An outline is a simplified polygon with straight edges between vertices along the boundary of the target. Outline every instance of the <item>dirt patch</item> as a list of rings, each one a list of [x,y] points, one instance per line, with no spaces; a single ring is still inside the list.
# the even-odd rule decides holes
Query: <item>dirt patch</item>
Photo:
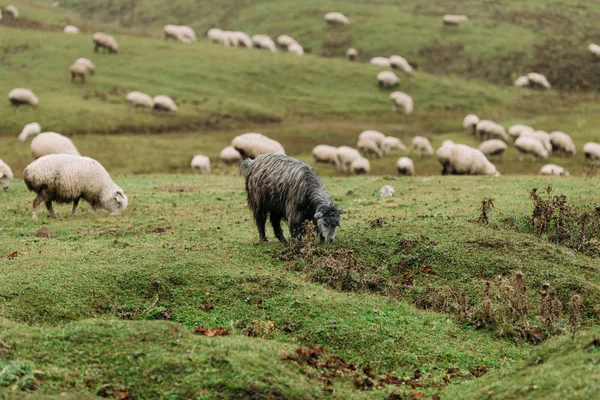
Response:
[[[90,234],[97,234],[101,235],[106,234],[113,234],[119,232],[119,229],[115,228],[96,228],[94,229],[90,229],[80,232],[79,234],[89,235]]]
[[[36,237],[43,238],[53,238],[57,236],[57,234],[51,231],[46,227],[42,227],[35,233]]]
[[[158,226],[160,227],[150,228],[145,232],[150,233],[157,233],[161,234],[166,232],[173,229],[172,228],[171,226],[163,227],[162,227]]]
[[[61,26],[44,24],[40,22],[36,21],[29,20],[25,18],[15,18],[5,17],[0,20],[0,25],[7,26],[12,28],[33,30],[54,31],[60,31],[63,29]]]
[[[163,185],[153,188],[156,190],[164,192],[175,193],[188,193],[199,192],[199,188],[189,185]]]

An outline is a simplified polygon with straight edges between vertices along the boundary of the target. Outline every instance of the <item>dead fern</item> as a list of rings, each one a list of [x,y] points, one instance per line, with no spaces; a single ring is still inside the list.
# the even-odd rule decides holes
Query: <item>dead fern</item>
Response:
[[[494,207],[494,198],[490,197],[484,197],[481,202],[480,212],[480,216],[476,219],[476,222],[483,225],[487,225],[489,222],[489,217]]]

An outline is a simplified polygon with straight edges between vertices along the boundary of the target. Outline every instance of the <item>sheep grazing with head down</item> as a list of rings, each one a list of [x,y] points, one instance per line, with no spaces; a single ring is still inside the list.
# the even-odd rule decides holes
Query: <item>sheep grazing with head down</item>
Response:
[[[242,159],[242,157],[240,153],[232,146],[227,146],[222,150],[220,154],[220,158],[225,164],[230,165],[237,164],[241,163]]]
[[[564,169],[564,168],[554,164],[547,164],[542,167],[540,171],[540,174],[546,176],[568,176],[570,175],[568,171]]]
[[[128,199],[121,188],[114,183],[105,169],[99,162],[90,158],[63,154],[46,155],[35,161],[25,168],[23,178],[28,189],[37,194],[33,204],[33,210],[32,219],[37,220],[39,205],[44,202],[52,219],[56,218],[52,205],[53,202],[64,203],[74,203],[70,216],[74,216],[79,201],[83,200],[89,203],[94,211],[99,207],[108,211],[113,215],[119,215],[127,208]]]
[[[392,88],[398,85],[399,81],[400,81],[398,77],[394,72],[390,71],[381,71],[377,76],[377,80],[379,88]]]
[[[550,136],[547,132],[540,130],[536,130],[532,131],[528,130],[523,130],[525,131],[522,131],[519,137],[531,137],[536,139],[540,141],[549,154],[552,150],[552,146],[550,138]]]
[[[304,50],[302,46],[300,44],[296,43],[292,43],[287,47],[288,52],[301,56],[304,55]]]
[[[463,127],[467,133],[471,133],[469,134],[474,135],[476,134],[476,129],[477,125],[480,120],[478,116],[474,114],[468,114],[463,120]]]
[[[349,61],[355,61],[358,54],[358,51],[354,48],[348,48],[346,52],[346,57],[347,57]]]
[[[504,127],[492,121],[488,120],[480,120],[476,126],[476,134],[480,140],[498,139],[506,142],[510,139]]]
[[[135,108],[140,108],[153,109],[155,104],[151,96],[147,94],[138,91],[134,91],[127,94],[126,99],[132,111]]]
[[[94,51],[98,53],[98,49],[104,49],[111,53],[118,53],[119,49],[118,43],[116,41],[112,36],[102,32],[98,32],[93,35]]]
[[[545,76],[541,74],[532,72],[532,73],[527,74],[527,77],[529,81],[529,86],[533,88],[540,88],[548,90],[551,89],[551,85]]]
[[[388,58],[384,57],[374,57],[370,60],[369,64],[374,65],[383,68],[389,68],[390,66],[390,61]]]
[[[313,148],[312,153],[314,159],[316,163],[324,163],[333,165],[337,165],[337,148],[333,146],[327,145],[318,145]]]
[[[210,174],[211,172],[211,165],[210,160],[207,156],[201,155],[198,155],[194,156],[191,162],[191,166],[197,173],[202,174]]]
[[[411,146],[414,150],[418,152],[420,159],[424,154],[431,157],[434,153],[434,150],[430,143],[430,141],[426,138],[421,136],[417,136],[412,139]]]
[[[297,43],[295,39],[288,35],[281,35],[276,38],[276,40],[277,44],[281,47],[287,49],[290,44]]]
[[[588,49],[593,56],[596,57],[600,57],[600,46],[592,43],[588,47]]]
[[[500,159],[502,158],[502,154],[506,151],[507,145],[504,141],[496,139],[493,139],[484,141],[480,144],[479,149],[489,159],[496,156]]]
[[[337,160],[336,165],[337,169],[346,172],[350,172],[352,164],[355,160],[361,158],[360,152],[353,148],[346,146],[342,146],[337,149]]]
[[[163,95],[159,95],[159,96],[154,97],[153,101],[154,103],[154,108],[155,110],[171,112],[176,112],[178,108],[174,101],[171,97]]]
[[[392,111],[395,112],[400,111],[407,115],[411,115],[413,111],[413,101],[412,97],[403,92],[395,91],[390,96],[392,104]]]
[[[410,158],[406,157],[402,157],[397,160],[396,164],[396,168],[399,175],[410,176],[414,176],[415,174],[415,167],[413,162]]]
[[[90,60],[86,58],[78,58],[75,62],[75,63],[84,65],[88,70],[89,73],[91,74],[95,74],[95,67],[94,63]]]
[[[339,12],[330,12],[326,14],[325,14],[324,18],[328,26],[333,26],[345,25],[349,24],[349,19],[343,14]]]
[[[406,150],[406,146],[402,143],[400,139],[396,138],[397,137],[386,136],[383,140],[381,146],[382,151],[384,155],[390,154],[392,151],[397,150],[403,151]]]
[[[447,175],[450,171],[450,150],[451,146],[455,145],[453,141],[449,140],[445,140],[442,144],[442,146],[437,150],[436,155],[438,161],[443,167],[442,171],[442,175]]]
[[[468,17],[464,15],[444,15],[443,17],[443,21],[444,25],[449,26],[457,26],[467,22],[468,21]]]
[[[268,214],[276,236],[281,243],[286,242],[280,223],[282,219],[287,222],[290,230],[290,237],[300,241],[303,233],[302,225],[304,221],[312,221],[315,225],[322,241],[333,242],[340,223],[340,217],[345,211],[338,209],[313,169],[307,164],[284,155],[264,154],[253,160],[247,159],[240,165],[240,174],[245,177],[245,185],[248,198],[248,204],[253,214],[257,227],[260,241],[267,242],[265,227]]]
[[[357,143],[357,147],[359,151],[363,156],[368,157],[372,157],[381,158],[382,154],[380,147],[375,140],[368,138],[359,138]]]
[[[520,161],[524,161],[524,156],[527,154],[531,155],[534,160],[539,159],[546,159],[548,156],[548,152],[541,141],[535,137],[522,135],[515,141],[515,145],[519,153],[519,157]]]
[[[68,25],[64,27],[63,32],[69,34],[77,34],[81,31],[76,26],[70,25]]]
[[[361,175],[366,174],[370,172],[370,164],[369,160],[363,157],[358,157],[351,163],[350,168],[350,172],[356,175]]]
[[[19,14],[19,10],[13,5],[10,5],[6,7],[5,10],[6,15],[14,19],[18,18]]]
[[[9,189],[10,183],[13,178],[13,174],[12,171],[9,166],[0,159],[0,187],[5,191]]]
[[[585,156],[586,162],[590,163],[590,164],[598,166],[600,163],[600,144],[593,142],[589,142],[584,145],[583,149]]]
[[[520,137],[522,133],[527,133],[535,131],[535,129],[527,125],[517,124],[510,127],[507,132],[509,136],[513,138],[513,140],[515,140],[519,137]]]
[[[500,175],[496,168],[485,156],[480,150],[461,144],[456,144],[448,146],[448,154],[449,160],[448,167],[446,172],[457,175],[477,175],[500,176]]]
[[[394,55],[389,58],[390,67],[394,69],[400,70],[407,74],[412,74],[414,70],[413,69],[405,58],[402,57],[397,55]]]
[[[276,53],[277,51],[274,41],[272,40],[270,36],[262,34],[258,34],[251,37],[253,44],[255,48],[268,50],[273,53]]]
[[[230,41],[228,36],[225,32],[220,29],[216,28],[211,28],[206,34],[206,35],[211,42],[215,43],[220,44],[226,47],[230,46]]]
[[[39,101],[37,97],[31,90],[23,88],[15,88],[9,92],[8,98],[12,105],[15,109],[20,106],[25,105],[29,105],[35,107],[38,105]]]
[[[30,145],[33,158],[37,159],[50,154],[66,154],[79,156],[80,154],[71,140],[64,136],[55,132],[44,132],[34,137]]]
[[[550,141],[552,146],[552,151],[559,154],[562,153],[568,156],[574,156],[576,153],[576,147],[571,137],[567,134],[563,132],[559,131],[554,131],[549,134]]]
[[[88,69],[86,65],[79,63],[75,62],[77,63],[72,64],[69,69],[69,72],[71,76],[71,83],[75,83],[76,78],[79,78],[81,83],[84,84],[88,73]]]
[[[234,138],[231,145],[241,154],[243,158],[256,158],[262,154],[270,153],[277,154],[281,154],[285,155],[285,151],[282,145],[278,142],[259,133],[245,133]]]
[[[381,148],[386,137],[383,133],[378,131],[372,130],[365,130],[359,134],[359,141],[362,140],[370,140],[374,141],[377,145],[377,146]]]
[[[35,122],[25,125],[25,126],[20,134],[19,133],[18,140],[22,143],[24,143],[28,138],[33,137],[40,134],[41,132],[41,127],[39,123]]]

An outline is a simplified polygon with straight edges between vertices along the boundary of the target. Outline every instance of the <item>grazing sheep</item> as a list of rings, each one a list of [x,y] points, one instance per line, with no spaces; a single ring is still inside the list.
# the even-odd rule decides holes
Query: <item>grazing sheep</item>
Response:
[[[381,146],[382,151],[384,155],[390,154],[393,150],[399,150],[403,151],[406,150],[406,146],[402,143],[400,139],[396,138],[397,137],[386,136],[383,140]]]
[[[497,139],[502,140],[508,143],[509,137],[504,127],[492,121],[488,120],[480,120],[476,126],[476,134],[480,140],[484,140]]]
[[[267,35],[260,34],[256,35],[253,35],[251,38],[255,48],[264,49],[271,51],[273,53],[277,52],[277,50],[275,44],[271,38]]]
[[[292,36],[285,35],[281,35],[277,37],[276,41],[279,46],[287,49],[291,44],[296,43],[296,40],[291,37]]]
[[[537,87],[542,88],[547,90],[551,89],[551,85],[550,84],[545,76],[538,73],[536,73],[532,72],[532,73],[527,74],[527,79],[528,77],[530,87],[534,88]]]
[[[216,28],[212,28],[214,29],[210,29],[207,33],[207,36],[211,42],[220,44],[226,47],[230,46],[230,41],[229,37],[225,32],[220,29]]]
[[[447,175],[450,171],[450,147],[454,145],[454,142],[450,140],[445,140],[442,144],[442,146],[437,150],[436,155],[438,161],[443,167],[442,171],[442,175]]]
[[[114,53],[118,53],[119,47],[115,39],[111,36],[105,33],[98,32],[93,35],[94,51],[98,53],[98,49],[103,49],[107,50],[110,54]]]
[[[462,24],[468,21],[468,17],[464,15],[444,15],[443,18],[443,24],[447,26],[457,26]]]
[[[220,154],[220,158],[225,164],[230,165],[237,164],[241,163],[242,159],[242,157],[240,153],[232,146],[227,146],[222,150]]]
[[[542,167],[540,171],[541,176],[542,175],[549,176],[569,176],[569,172],[562,167],[559,166],[554,164],[547,164]]]
[[[35,94],[31,90],[22,88],[16,88],[11,90],[8,96],[9,100],[15,109],[20,106],[25,105],[29,105],[35,107],[39,104],[39,100]]]
[[[304,55],[304,50],[302,46],[300,44],[296,43],[292,43],[287,47],[288,52],[301,56]]]
[[[388,58],[382,57],[375,57],[371,59],[369,63],[376,66],[383,68],[387,68],[390,67],[390,61]]]
[[[245,133],[234,138],[231,145],[241,154],[243,158],[256,158],[261,155],[266,153],[281,154],[285,155],[285,151],[282,145],[278,142],[259,133]]]
[[[346,25],[349,24],[349,19],[343,14],[339,12],[330,12],[326,14],[325,14],[324,18],[327,24],[330,26]]]
[[[399,82],[399,79],[395,73],[391,71],[381,71],[377,76],[378,86],[381,88],[391,88],[397,86]]]
[[[10,183],[13,178],[13,174],[12,171],[9,166],[0,159],[0,187],[5,191],[9,189]]]
[[[191,42],[195,42],[197,41],[197,37],[195,31],[191,27],[183,25],[179,25],[181,26],[178,26],[178,30],[181,36],[183,36],[183,37],[186,42],[187,43]]]
[[[265,227],[268,214],[277,239],[284,244],[286,241],[280,224],[281,220],[285,220],[289,226],[291,238],[301,241],[303,232],[302,225],[304,221],[313,221],[322,242],[334,242],[336,231],[340,223],[340,215],[346,212],[338,209],[313,169],[307,164],[284,155],[264,154],[253,160],[246,159],[240,166],[240,172],[245,178],[245,186],[248,197],[248,205],[253,214],[261,242],[267,242]]]
[[[548,156],[548,152],[540,140],[534,137],[530,136],[525,136],[523,135],[516,139],[515,144],[516,147],[519,152],[519,157],[520,161],[524,161],[524,155],[530,154],[534,160],[539,159],[546,159]]]
[[[318,145],[313,148],[312,153],[314,159],[316,163],[323,163],[335,165],[337,164],[337,153],[338,149],[336,147],[328,145]]]
[[[508,129],[508,133],[511,138],[512,136],[513,140],[516,140],[523,132],[530,133],[528,132],[533,132],[536,130],[530,126],[519,124],[517,124],[512,126]]]
[[[360,157],[356,159],[355,159],[350,166],[350,172],[351,172],[356,175],[361,175],[366,174],[370,172],[370,163],[367,158]]]
[[[416,175],[415,174],[415,167],[413,162],[410,158],[406,157],[402,157],[397,160],[396,164],[396,168],[399,175],[412,176]]]
[[[76,26],[70,25],[68,25],[64,27],[63,32],[69,34],[77,34],[81,31]]]
[[[449,165],[447,172],[457,175],[477,175],[500,176],[500,175],[496,168],[485,156],[480,150],[461,144],[456,144],[448,146]]]
[[[342,146],[337,149],[337,161],[336,165],[337,169],[346,172],[350,172],[352,163],[357,159],[361,157],[360,152],[353,148],[346,146]]]
[[[91,74],[95,74],[95,67],[94,63],[90,60],[86,58],[79,58],[74,62],[78,64],[83,64],[87,68],[90,73]]]
[[[499,159],[501,159],[502,155],[507,149],[507,145],[504,141],[496,139],[491,139],[481,143],[478,149],[489,159],[494,156],[498,156]]]
[[[411,148],[417,151],[420,159],[424,154],[428,156],[432,156],[434,154],[434,150],[430,143],[430,141],[426,138],[421,136],[417,136],[412,139]]]
[[[177,106],[171,97],[163,95],[160,95],[153,98],[154,105],[154,109],[157,110],[171,112],[176,112],[178,108]]]
[[[540,141],[549,154],[552,150],[552,145],[551,143],[549,134],[547,132],[539,130],[531,131],[527,130],[523,130],[525,131],[522,131],[520,137],[529,136],[527,137],[532,137]]]
[[[478,123],[480,120],[478,116],[474,114],[468,114],[463,120],[463,127],[467,133],[471,133],[469,134],[474,135],[476,134],[476,127]]]
[[[394,55],[389,58],[389,63],[391,67],[391,68],[400,70],[408,74],[412,74],[414,70],[413,69],[405,58],[404,58],[400,56]]]
[[[132,110],[138,107],[143,108],[150,109],[154,108],[154,100],[148,95],[144,93],[138,91],[134,91],[127,94],[126,98]]]
[[[584,145],[583,149],[585,156],[586,162],[590,163],[597,166],[600,162],[600,144],[593,142],[589,142]]]
[[[163,26],[163,30],[165,37],[165,41],[170,39],[186,44],[191,44],[197,41],[196,35],[194,31],[191,27],[187,26],[169,25]]]
[[[522,88],[529,87],[529,80],[527,76],[521,76],[517,78],[514,83],[514,86]]]
[[[69,217],[74,216],[79,201],[83,200],[89,203],[94,211],[99,207],[108,211],[113,215],[119,215],[127,208],[128,199],[123,190],[113,182],[106,170],[99,162],[90,158],[63,154],[55,154],[45,156],[35,161],[25,168],[23,179],[28,189],[37,194],[33,204],[32,220],[37,220],[39,205],[44,202],[52,219],[56,218],[51,202],[66,203],[74,203]]]
[[[15,19],[18,18],[19,14],[19,12],[17,8],[13,5],[8,5],[5,9],[5,13],[10,17]]]
[[[377,145],[380,149],[381,148],[386,137],[384,134],[378,131],[372,130],[366,130],[362,132],[358,135],[359,141],[364,139],[368,139],[374,141]]]
[[[44,132],[34,137],[30,145],[31,152],[34,159],[37,159],[47,155],[56,154],[66,154],[79,156],[80,154],[71,140],[64,136],[55,132]]]
[[[81,83],[85,83],[86,77],[87,77],[88,69],[86,65],[79,63],[75,63],[70,66],[69,70],[71,77],[71,82],[74,83],[76,78],[79,78]]]
[[[386,186],[381,187],[379,191],[379,193],[380,197],[384,198],[388,198],[396,196],[395,195],[395,191],[393,187],[389,185],[384,185]]]
[[[358,51],[354,48],[348,48],[346,52],[346,57],[347,57],[349,61],[355,61],[358,54]]]
[[[381,150],[377,142],[369,138],[360,138],[357,143],[357,147],[359,151],[363,156],[368,157],[374,156],[372,157],[381,158],[382,154]]]
[[[596,44],[590,44],[588,47],[589,50],[592,55],[596,57],[600,57],[600,46]]]
[[[249,35],[244,32],[238,31],[234,31],[236,32],[230,32],[228,33],[230,40],[235,47],[250,48],[254,47],[253,46],[253,42]]]
[[[22,143],[24,143],[29,137],[33,137],[40,134],[41,132],[41,127],[39,123],[35,122],[25,125],[25,126],[20,134],[19,133],[18,140]]]
[[[413,111],[413,100],[410,96],[403,92],[394,92],[389,96],[392,101],[392,112],[401,111],[406,115],[411,115]]]
[[[574,156],[576,153],[576,148],[574,143],[571,137],[567,134],[563,132],[559,131],[554,131],[549,134],[550,141],[552,146],[552,151],[558,153],[563,153],[568,156]]]
[[[191,162],[191,166],[197,173],[202,174],[210,174],[211,172],[211,165],[210,160],[207,156],[201,155],[198,155],[194,156]]]

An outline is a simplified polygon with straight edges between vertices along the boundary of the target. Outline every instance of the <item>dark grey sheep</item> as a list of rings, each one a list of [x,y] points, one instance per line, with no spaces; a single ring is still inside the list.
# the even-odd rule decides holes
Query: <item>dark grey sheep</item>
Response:
[[[322,242],[326,241],[333,242],[337,229],[340,224],[340,215],[346,212],[338,209],[313,169],[307,164],[284,155],[270,154],[259,155],[255,160],[247,159],[240,165],[240,173],[245,177],[248,205],[253,213],[261,241],[267,241],[265,230],[267,215],[270,214],[270,219],[276,236],[282,243],[286,242],[280,223],[282,219],[288,223],[291,237],[301,241],[302,234],[302,223],[307,220],[311,220],[316,226]]]

